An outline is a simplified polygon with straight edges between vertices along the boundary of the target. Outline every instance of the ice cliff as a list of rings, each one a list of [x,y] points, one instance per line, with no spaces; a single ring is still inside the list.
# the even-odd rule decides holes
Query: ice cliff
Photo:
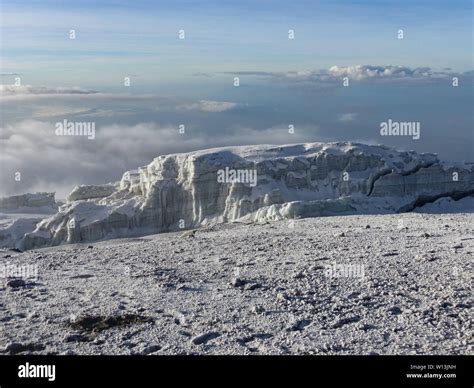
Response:
[[[47,246],[192,228],[210,224],[237,221],[255,222],[280,219],[361,213],[390,213],[411,211],[444,198],[456,200],[474,195],[474,165],[445,165],[433,154],[419,154],[413,151],[403,152],[382,146],[340,142],[336,143],[316,143],[276,146],[266,145],[231,147],[159,156],[146,166],[125,173],[119,183],[97,186],[79,186],[68,196],[68,202],[61,206],[56,214],[40,222],[34,231],[28,233],[16,244],[22,250]],[[252,185],[244,180],[256,172],[256,184]]]
[[[39,192],[41,193],[30,193],[0,198],[0,248],[11,248],[27,233],[34,231],[37,225],[41,220],[54,214],[58,211],[58,205],[55,200],[55,193]]]
[[[59,209],[55,200],[55,193],[41,192],[36,193],[30,193],[0,198],[0,211],[33,213],[53,211]]]

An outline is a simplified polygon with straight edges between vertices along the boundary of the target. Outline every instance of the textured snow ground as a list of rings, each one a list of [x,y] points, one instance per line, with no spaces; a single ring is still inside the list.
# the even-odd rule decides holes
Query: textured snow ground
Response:
[[[38,264],[39,278],[24,281],[4,279],[0,285],[0,350],[5,354],[204,354],[472,354],[471,283],[474,245],[473,214],[411,214],[398,215],[329,217],[256,224],[228,224],[199,229],[194,233],[171,233],[131,239],[106,241],[89,245],[70,245],[18,253],[4,250],[0,252],[1,265]],[[364,277],[328,277],[327,264],[361,265]]]

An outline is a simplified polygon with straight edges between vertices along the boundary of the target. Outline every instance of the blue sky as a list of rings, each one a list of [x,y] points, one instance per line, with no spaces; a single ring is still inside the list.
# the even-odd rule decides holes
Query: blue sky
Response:
[[[307,141],[355,141],[384,144],[401,149],[437,153],[443,160],[474,161],[473,13],[471,1],[458,0],[300,1],[241,0],[227,1],[10,1],[1,4],[1,95],[2,121],[0,131],[1,164],[0,189],[9,194],[35,190],[50,190],[65,194],[75,185],[117,180],[124,171],[147,163],[158,154],[233,144],[288,143]],[[57,138],[54,134],[54,123],[63,120],[93,120],[98,128],[95,140]],[[403,137],[380,137],[379,125],[388,119],[421,122],[420,140]],[[11,180],[12,173],[22,170],[26,178],[19,184]],[[186,124],[186,135],[178,135],[176,130],[180,124]],[[341,86],[344,75],[350,79],[350,87]],[[21,87],[11,88],[17,76],[21,78]],[[124,77],[131,77],[131,87],[123,87]],[[233,87],[234,76],[240,77],[240,87]],[[295,40],[287,39],[290,28],[295,31]],[[178,39],[178,30],[185,30],[185,40]],[[76,30],[76,40],[69,39],[70,29]],[[296,126],[295,134],[288,134],[289,124]],[[452,87],[453,76],[459,79],[459,87]],[[403,29],[404,39],[397,39],[398,29]]]
[[[447,67],[460,71],[472,70],[472,3],[468,1],[412,1],[406,0],[382,1],[167,1],[3,1],[2,22],[2,55],[4,72],[20,72],[33,81],[51,83],[80,82],[85,86],[96,86],[101,83],[112,88],[114,81],[125,73],[137,74],[147,84],[179,80],[199,72],[242,71],[278,71],[327,68],[333,65],[348,65],[365,64]],[[77,40],[68,40],[69,29],[76,29]],[[291,41],[286,38],[288,29],[295,29],[295,39]],[[404,29],[405,37],[403,41],[397,40],[397,30]],[[180,28],[186,32],[185,41],[177,39]]]

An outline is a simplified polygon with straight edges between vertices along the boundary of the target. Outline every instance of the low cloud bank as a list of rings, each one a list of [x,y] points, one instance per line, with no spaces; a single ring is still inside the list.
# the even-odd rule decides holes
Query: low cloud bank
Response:
[[[470,73],[455,73],[447,69],[441,71],[437,71],[429,67],[421,67],[411,68],[406,66],[386,65],[385,66],[371,65],[339,66],[335,65],[328,69],[318,70],[305,70],[281,72],[243,71],[245,72],[227,72],[225,73],[245,76],[252,76],[267,79],[271,79],[283,81],[308,82],[340,82],[341,78],[347,77],[351,80],[358,81],[373,81],[377,80],[392,81],[404,81],[408,82],[417,81],[431,81],[447,79],[453,76],[470,76]]]

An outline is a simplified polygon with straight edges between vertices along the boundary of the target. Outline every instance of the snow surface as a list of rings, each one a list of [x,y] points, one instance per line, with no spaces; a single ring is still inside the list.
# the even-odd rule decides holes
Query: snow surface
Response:
[[[223,224],[200,228],[194,233],[165,233],[143,237],[52,247],[20,253],[0,250],[0,257],[12,265],[38,265],[38,279],[26,279],[23,285],[15,286],[6,279],[0,287],[6,302],[0,306],[2,333],[0,337],[0,353],[7,354],[231,354],[254,355],[277,354],[472,354],[472,253],[474,249],[473,214],[407,214],[339,216],[278,221],[269,223]],[[337,265],[356,266],[364,269],[352,277],[348,271],[328,277],[327,268]],[[102,322],[100,327],[86,324],[95,320]]]

